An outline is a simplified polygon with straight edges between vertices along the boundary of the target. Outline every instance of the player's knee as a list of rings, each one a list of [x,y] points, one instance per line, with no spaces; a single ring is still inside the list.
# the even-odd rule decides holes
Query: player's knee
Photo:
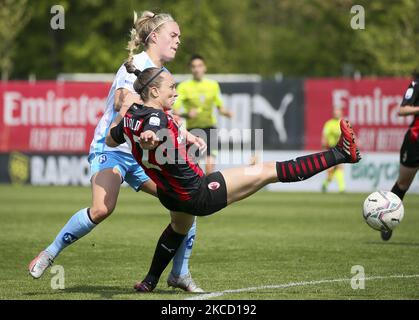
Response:
[[[171,224],[173,230],[177,233],[186,235],[189,231],[191,226],[192,225],[179,223],[173,222]]]
[[[171,223],[172,229],[176,232],[180,234],[187,234],[192,226],[194,221],[194,219],[188,220],[183,219],[179,220],[175,219],[172,219]]]
[[[113,208],[109,208],[103,205],[103,206],[94,207],[90,208],[90,215],[93,222],[98,223],[102,222],[105,219],[113,212]]]

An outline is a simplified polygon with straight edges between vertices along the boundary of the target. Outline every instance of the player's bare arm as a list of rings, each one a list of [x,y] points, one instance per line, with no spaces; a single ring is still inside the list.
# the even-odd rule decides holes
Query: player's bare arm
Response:
[[[207,145],[204,140],[200,137],[198,137],[190,133],[189,131],[185,130],[186,132],[186,141],[187,145],[191,145],[192,144],[197,146],[201,154],[205,152],[207,148]]]
[[[121,112],[119,113],[123,116],[124,116],[127,110],[135,103],[140,104],[142,103],[141,99],[138,95],[138,94],[132,92],[127,89],[123,88],[121,88],[115,91],[114,106],[115,111]]]
[[[111,147],[115,147],[119,146],[119,143],[116,142],[109,133],[109,131],[107,135],[106,134],[105,142],[107,146]],[[114,123],[111,127],[111,129],[115,126]]]
[[[139,140],[141,148],[147,150],[153,150],[158,146],[161,141],[160,140],[157,136],[156,133],[151,130],[148,130],[141,133],[139,138],[141,138]]]
[[[412,105],[408,105],[401,107],[398,113],[399,116],[405,116],[414,115],[418,115],[419,113],[419,108]]]

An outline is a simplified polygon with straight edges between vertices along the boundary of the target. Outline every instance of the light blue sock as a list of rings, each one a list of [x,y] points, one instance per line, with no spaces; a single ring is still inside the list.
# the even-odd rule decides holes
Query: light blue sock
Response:
[[[195,220],[187,235],[181,245],[178,249],[173,259],[173,265],[171,273],[177,277],[187,274],[189,270],[188,266],[196,233],[196,217]]]
[[[60,252],[69,245],[89,233],[96,225],[91,220],[88,213],[88,208],[84,208],[79,211],[73,215],[67,223],[61,230],[55,239],[50,246],[46,248],[46,251],[53,256],[53,258],[57,257]]]

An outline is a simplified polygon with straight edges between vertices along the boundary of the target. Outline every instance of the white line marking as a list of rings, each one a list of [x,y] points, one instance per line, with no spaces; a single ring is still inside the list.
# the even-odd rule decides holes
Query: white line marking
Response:
[[[317,280],[301,282],[293,282],[285,284],[275,285],[270,285],[255,287],[244,288],[232,290],[225,290],[223,291],[197,295],[193,297],[187,298],[184,300],[205,300],[213,298],[222,296],[226,294],[233,293],[237,293],[254,291],[268,289],[282,289],[301,286],[315,285],[327,283],[346,282],[350,282],[353,278],[341,278],[337,279],[329,279]],[[402,275],[380,276],[375,276],[362,278],[358,278],[357,281],[362,280],[375,280],[386,279],[409,278],[419,278],[419,274],[415,274],[413,275]]]

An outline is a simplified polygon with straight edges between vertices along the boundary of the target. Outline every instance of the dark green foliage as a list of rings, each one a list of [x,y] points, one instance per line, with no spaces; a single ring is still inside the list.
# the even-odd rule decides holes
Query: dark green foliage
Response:
[[[55,78],[58,73],[89,72],[115,72],[126,56],[125,48],[132,23],[133,10],[141,11],[146,9],[171,13],[180,24],[182,32],[182,45],[175,60],[167,65],[174,73],[187,73],[187,60],[191,54],[198,52],[206,57],[210,73],[259,73],[266,76],[282,73],[287,76],[340,76],[345,73],[349,75],[358,69],[363,75],[390,76],[406,76],[415,68],[419,68],[418,48],[419,44],[419,2],[415,0],[392,1],[388,0],[331,0],[169,0],[114,1],[110,0],[59,1],[65,8],[65,30],[54,30],[50,29],[51,7],[57,0],[29,1],[27,10],[31,13],[31,18],[10,49],[13,54],[13,66],[11,78],[27,78],[28,74],[35,73],[38,79]],[[365,7],[365,30],[353,30],[350,26],[351,17],[350,9],[355,3]]]

